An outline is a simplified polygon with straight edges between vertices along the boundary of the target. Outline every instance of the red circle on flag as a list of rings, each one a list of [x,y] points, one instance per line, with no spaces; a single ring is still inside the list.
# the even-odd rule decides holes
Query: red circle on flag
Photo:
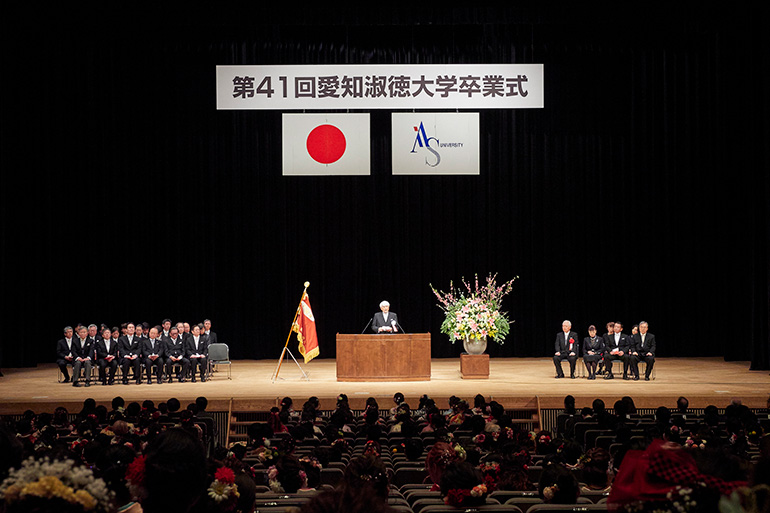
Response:
[[[332,125],[325,124],[318,126],[312,130],[308,136],[306,145],[309,155],[316,161],[322,164],[330,164],[340,159],[346,151],[346,140],[344,135],[341,130]]]

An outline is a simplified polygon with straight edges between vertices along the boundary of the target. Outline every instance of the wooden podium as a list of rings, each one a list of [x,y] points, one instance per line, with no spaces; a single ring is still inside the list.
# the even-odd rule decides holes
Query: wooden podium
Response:
[[[337,381],[428,381],[431,377],[431,342],[430,333],[406,334],[338,334],[336,336],[336,353]]]

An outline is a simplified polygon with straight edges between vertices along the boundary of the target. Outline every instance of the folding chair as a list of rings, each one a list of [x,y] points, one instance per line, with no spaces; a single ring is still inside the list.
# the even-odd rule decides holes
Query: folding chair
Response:
[[[228,370],[228,379],[231,379],[231,362],[229,358],[229,348],[227,344],[221,343],[210,344],[208,349],[209,377],[211,377],[212,372],[217,370],[219,365],[226,365]]]

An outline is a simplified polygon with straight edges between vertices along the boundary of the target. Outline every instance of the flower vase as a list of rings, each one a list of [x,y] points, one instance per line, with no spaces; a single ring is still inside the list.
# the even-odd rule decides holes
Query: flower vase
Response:
[[[485,352],[487,344],[487,337],[472,337],[466,336],[463,342],[464,348],[467,353],[473,355],[477,355],[482,354]]]

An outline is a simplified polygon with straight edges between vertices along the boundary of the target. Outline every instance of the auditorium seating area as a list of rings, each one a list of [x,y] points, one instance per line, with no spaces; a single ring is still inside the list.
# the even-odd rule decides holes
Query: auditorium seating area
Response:
[[[318,411],[318,399],[311,397],[295,412],[291,398],[284,398],[281,408],[254,413],[255,422],[244,421],[243,438],[224,447],[216,443],[216,428],[204,397],[184,408],[174,398],[156,406],[152,402],[124,404],[116,397],[111,410],[88,399],[78,414],[59,408],[52,412],[27,412],[17,419],[4,418],[3,443],[6,463],[0,470],[3,479],[26,458],[68,458],[91,469],[115,492],[114,507],[121,507],[137,499],[135,487],[130,481],[132,461],[150,465],[164,439],[179,432],[192,440],[207,463],[205,479],[209,492],[191,511],[229,510],[234,495],[226,495],[227,486],[239,486],[237,511],[282,512],[295,507],[309,512],[322,511],[326,497],[352,504],[360,500],[368,506],[357,509],[426,513],[458,510],[534,513],[541,511],[606,511],[613,484],[628,454],[651,450],[661,443],[680,448],[698,469],[693,482],[671,481],[671,487],[716,479],[727,488],[770,482],[765,466],[770,446],[764,434],[770,427],[768,410],[751,410],[734,401],[723,408],[710,406],[702,410],[658,408],[654,414],[636,411],[631,398],[624,398],[608,410],[600,400],[578,410],[568,396],[552,430],[528,430],[523,422],[515,422],[502,405],[477,395],[472,404],[453,396],[447,405],[437,405],[425,395],[413,409],[396,393],[393,409],[370,398],[364,411],[351,411],[344,394],[339,396],[335,410]],[[618,495],[627,505],[628,485],[621,474]],[[700,463],[715,459],[726,462],[722,469]],[[114,460],[115,446],[124,451],[120,464]],[[235,481],[228,481],[220,471],[231,468]],[[371,504],[381,484],[382,503]],[[369,490],[367,497],[356,495]]]

